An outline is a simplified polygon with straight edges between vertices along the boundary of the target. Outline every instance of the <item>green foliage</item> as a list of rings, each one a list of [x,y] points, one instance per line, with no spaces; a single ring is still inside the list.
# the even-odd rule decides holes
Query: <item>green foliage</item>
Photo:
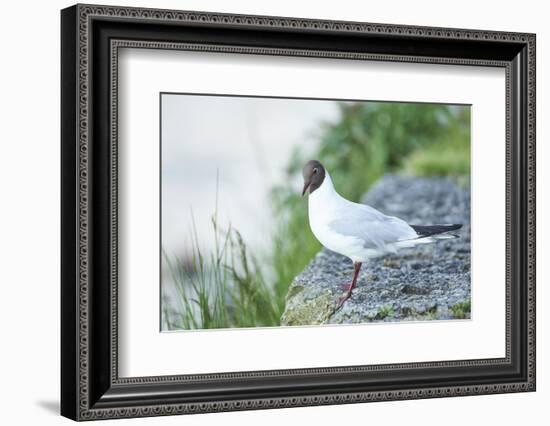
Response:
[[[458,319],[464,319],[468,316],[467,315],[471,313],[471,301],[469,300],[464,302],[460,302],[451,307],[450,306],[451,313],[452,312],[454,317]]]
[[[395,312],[392,306],[390,305],[383,305],[380,309],[376,315],[375,319],[378,320],[382,320],[395,314]]]
[[[172,276],[178,295],[177,301],[179,305],[176,309],[170,310],[167,303],[163,303],[163,329],[169,330],[269,326],[278,325],[284,306],[276,302],[285,295],[276,295],[272,287],[267,284],[255,258],[251,256],[239,232],[231,227],[226,231],[220,229],[214,215],[212,222],[215,239],[215,249],[207,258],[201,252],[195,226],[193,230],[193,252],[191,262],[183,263],[182,258],[163,256]]]
[[[406,161],[404,170],[412,174],[420,176],[443,176],[447,175],[456,176],[467,176],[470,172],[470,151],[462,148],[450,149],[432,148],[424,151],[420,150],[412,154]]]
[[[469,177],[470,173],[470,160],[471,156],[470,147],[470,108],[462,108],[455,110],[454,120],[449,123],[445,137],[438,143],[431,143],[421,149],[417,149],[410,154],[405,160],[403,166],[404,171],[410,174],[421,176],[452,176],[460,178]]]

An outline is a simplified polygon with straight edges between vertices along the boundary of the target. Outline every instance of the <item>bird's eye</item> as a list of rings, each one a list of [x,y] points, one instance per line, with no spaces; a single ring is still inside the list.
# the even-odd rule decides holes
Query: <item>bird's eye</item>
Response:
[[[313,171],[313,173],[317,173],[318,169],[316,168],[314,168]]]

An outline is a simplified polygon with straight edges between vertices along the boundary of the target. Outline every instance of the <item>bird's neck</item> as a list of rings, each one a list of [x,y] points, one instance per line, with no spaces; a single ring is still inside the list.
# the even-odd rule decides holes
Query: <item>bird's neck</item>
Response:
[[[325,176],[322,183],[319,188],[316,189],[310,196],[311,198],[318,199],[322,199],[328,197],[339,197],[339,195],[336,191],[333,184],[332,180],[328,172],[325,171]]]

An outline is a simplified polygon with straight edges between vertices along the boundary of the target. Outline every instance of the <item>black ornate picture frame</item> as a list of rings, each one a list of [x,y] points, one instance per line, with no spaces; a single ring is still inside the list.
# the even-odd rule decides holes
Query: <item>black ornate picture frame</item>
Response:
[[[61,414],[75,420],[84,420],[256,409],[528,391],[535,391],[535,34],[300,19],[86,5],[76,5],[61,12],[62,87],[61,156],[62,226],[61,341]],[[118,376],[117,277],[117,112],[117,55],[120,47],[191,50],[249,54],[462,65],[482,65],[506,69],[506,206],[506,338],[505,358],[417,363],[352,366],[192,375],[122,378]]]

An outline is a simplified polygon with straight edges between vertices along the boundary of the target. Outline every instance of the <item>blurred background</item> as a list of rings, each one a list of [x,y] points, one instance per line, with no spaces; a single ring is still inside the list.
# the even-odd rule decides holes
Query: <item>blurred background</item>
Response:
[[[308,159],[320,159],[330,172],[336,188],[344,197],[358,201],[375,181],[388,172],[425,176],[453,176],[461,185],[469,185],[470,165],[470,106],[409,103],[367,102],[163,94],[161,100],[161,207],[162,211],[161,330],[173,330],[240,327],[277,326],[284,308],[284,301],[289,284],[321,248],[309,229],[307,218],[307,200],[301,198],[301,168]]]

